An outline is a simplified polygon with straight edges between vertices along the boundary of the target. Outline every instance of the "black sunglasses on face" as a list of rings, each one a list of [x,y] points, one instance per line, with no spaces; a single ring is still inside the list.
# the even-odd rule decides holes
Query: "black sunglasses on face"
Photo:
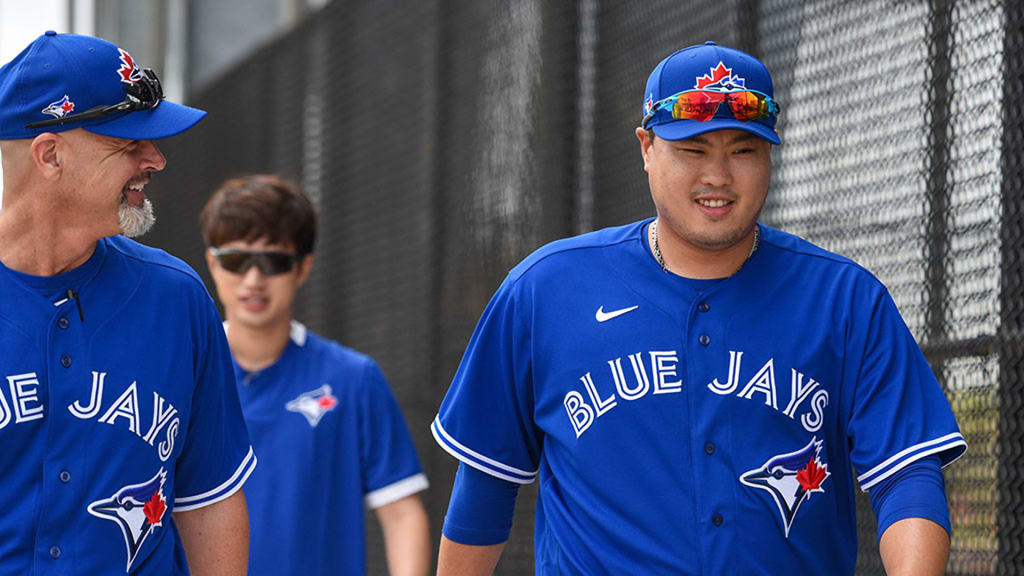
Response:
[[[246,273],[251,267],[256,266],[263,275],[270,276],[286,273],[291,271],[299,260],[299,256],[291,253],[276,251],[251,251],[235,249],[226,249],[210,248],[211,254],[215,257],[222,268],[229,272],[240,274]]]
[[[135,82],[123,85],[126,95],[125,100],[117,104],[96,106],[80,113],[72,114],[59,118],[53,118],[28,124],[24,128],[33,128],[64,124],[68,122],[79,121],[107,116],[115,114],[151,109],[156,107],[164,97],[161,84],[155,73],[152,69],[147,68],[142,70],[141,78]]]

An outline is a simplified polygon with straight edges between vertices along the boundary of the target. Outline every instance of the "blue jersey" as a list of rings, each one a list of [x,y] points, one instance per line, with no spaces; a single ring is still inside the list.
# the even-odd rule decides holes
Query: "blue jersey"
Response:
[[[364,505],[374,509],[421,491],[427,487],[409,432],[398,406],[380,369],[369,357],[308,332],[304,326],[293,321],[291,339],[277,362],[259,373],[249,373],[236,366],[239,395],[254,446],[262,461],[246,486],[251,535],[249,576],[272,576],[363,575],[366,570]]]
[[[180,575],[189,573],[171,513],[203,507],[226,498],[240,488],[256,464],[237,399],[228,348],[214,304],[196,274],[178,259],[119,236],[98,240],[94,254],[77,269],[52,277],[31,276],[0,267],[0,465],[0,574],[67,575],[111,574]]]
[[[512,270],[486,308],[431,430],[440,445],[464,463],[504,480],[526,484],[540,477],[535,540],[537,574],[842,574],[853,574],[857,549],[853,475],[864,491],[916,460],[934,453],[947,465],[967,449],[943,392],[884,286],[860,266],[787,234],[761,225],[761,246],[735,275],[721,280],[690,280],[663,272],[649,252],[646,221],[555,242],[540,249]]]

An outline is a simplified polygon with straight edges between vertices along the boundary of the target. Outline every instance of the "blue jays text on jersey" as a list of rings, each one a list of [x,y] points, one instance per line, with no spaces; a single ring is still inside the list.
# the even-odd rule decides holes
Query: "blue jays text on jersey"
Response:
[[[643,573],[674,574],[853,573],[856,553],[854,478],[864,491],[920,458],[936,453],[946,465],[967,448],[944,395],[885,288],[862,267],[793,236],[762,226],[760,247],[737,274],[720,280],[691,280],[662,272],[649,251],[645,221],[552,243],[534,253],[511,272],[486,308],[431,430],[441,446],[468,465],[510,482],[527,483],[540,478],[535,541],[537,574],[606,574]]]
[[[171,514],[212,504],[230,496],[244,483],[256,464],[237,399],[231,361],[217,312],[197,275],[179,260],[119,236],[100,240],[88,262],[72,271],[52,277],[35,277],[0,267],[0,385],[0,475],[4,480],[0,501],[0,574],[187,574],[187,567]]]
[[[251,537],[249,572],[250,576],[325,575],[356,576],[366,574],[365,508],[375,509],[428,488],[401,412],[380,369],[371,358],[308,331],[304,325],[293,321],[290,339],[280,358],[272,365],[257,373],[248,373],[236,365],[239,397],[254,446],[262,461],[245,486]]]

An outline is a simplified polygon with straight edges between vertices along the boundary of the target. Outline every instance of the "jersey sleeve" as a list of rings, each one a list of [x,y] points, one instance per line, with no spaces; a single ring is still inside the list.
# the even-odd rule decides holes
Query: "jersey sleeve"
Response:
[[[384,376],[376,363],[368,360],[365,370],[365,390],[361,400],[360,443],[360,453],[364,497],[368,508],[377,508],[424,490],[429,484],[421,468],[409,431],[397,402]]]
[[[933,454],[938,456],[944,467],[963,455],[967,447],[948,402],[927,361],[899,313],[888,292],[883,289],[869,302],[870,315],[865,315],[853,332],[863,351],[850,414],[848,433],[852,460],[861,489],[865,491],[912,463]]]
[[[252,450],[237,394],[234,372],[224,330],[211,301],[207,297],[202,302],[195,356],[195,378],[193,398],[182,450],[176,463],[175,482],[175,511],[185,511],[203,507],[227,498],[240,489],[256,465],[256,458]]]
[[[521,302],[516,283],[510,275],[492,298],[479,321],[451,385],[432,425],[432,433],[441,447],[465,464],[503,480],[523,484],[531,483],[536,477],[543,437],[533,422],[533,396],[529,328],[522,318],[530,316]]]

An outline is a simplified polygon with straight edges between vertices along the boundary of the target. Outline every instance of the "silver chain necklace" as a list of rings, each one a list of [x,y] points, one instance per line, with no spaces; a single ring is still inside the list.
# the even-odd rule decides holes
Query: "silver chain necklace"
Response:
[[[654,219],[650,225],[654,255],[663,272],[668,273],[669,271],[666,265],[659,246],[658,235],[657,230],[658,220]],[[735,271],[730,276],[739,272],[750,258],[758,249],[760,236],[759,227],[755,225],[754,232],[754,240],[750,251],[745,259]]]

